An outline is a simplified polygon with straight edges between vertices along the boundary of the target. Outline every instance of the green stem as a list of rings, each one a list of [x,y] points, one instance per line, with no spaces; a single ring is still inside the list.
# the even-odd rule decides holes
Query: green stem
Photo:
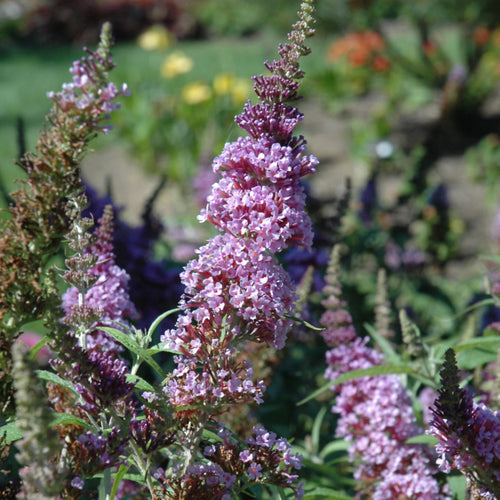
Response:
[[[186,450],[186,457],[183,469],[184,474],[189,466],[193,465],[205,425],[208,419],[208,414],[202,410],[201,411],[199,418],[197,422],[193,423],[193,427],[189,442],[188,448]]]
[[[103,478],[101,481],[100,485],[99,498],[102,500],[110,500],[111,496],[111,490],[112,486],[111,479],[111,472],[109,468],[108,468],[103,471]]]
[[[155,494],[154,493],[154,485],[151,477],[149,473],[150,465],[150,459],[148,455],[145,461],[143,458],[143,455],[137,444],[132,440],[129,441],[132,451],[132,458],[144,479],[151,495]]]

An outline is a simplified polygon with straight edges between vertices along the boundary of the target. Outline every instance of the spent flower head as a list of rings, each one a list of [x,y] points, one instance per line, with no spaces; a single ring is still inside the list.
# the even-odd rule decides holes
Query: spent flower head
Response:
[[[83,299],[79,295],[83,291],[74,286],[69,288],[63,296],[63,307],[67,315],[71,314],[75,306],[78,307],[81,300],[89,307],[99,311],[99,320],[92,326],[93,330],[87,340],[88,348],[96,347],[107,351],[112,350],[119,351],[123,349],[108,335],[98,328],[102,326],[116,327],[116,322],[120,323],[125,322],[127,318],[133,318],[137,313],[134,305],[130,300],[128,292],[129,276],[125,271],[116,265],[113,244],[113,209],[108,205],[105,209],[103,214],[93,235],[93,242],[85,248],[83,258],[90,256],[94,265],[88,269],[88,276],[94,283],[85,291]]]
[[[454,351],[450,348],[445,355],[445,360],[440,373],[441,377],[441,386],[438,397],[435,402],[435,407],[431,409],[434,417],[431,423],[430,433],[439,439],[436,449],[439,456],[438,463],[441,470],[448,474],[452,468],[460,471],[466,476],[468,485],[474,497],[479,498],[492,499],[500,497],[500,412],[492,411],[483,404],[478,404],[473,401],[469,392],[460,387],[456,360]]]

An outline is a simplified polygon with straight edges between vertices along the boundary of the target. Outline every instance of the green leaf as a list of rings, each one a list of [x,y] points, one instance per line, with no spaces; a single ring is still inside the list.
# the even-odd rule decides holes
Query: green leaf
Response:
[[[498,355],[496,350],[487,351],[482,349],[473,349],[458,353],[457,358],[457,362],[459,367],[469,371],[473,371],[476,367],[485,365],[493,361],[495,361]]]
[[[327,410],[326,406],[323,406],[318,413],[314,421],[311,433],[311,441],[314,448],[315,452],[318,452],[319,448],[321,425]]]
[[[156,345],[146,349],[147,353],[153,356],[156,354],[161,353],[170,353],[176,355],[181,354],[181,352],[177,350],[171,349],[166,349],[164,348],[160,345]]]
[[[129,373],[127,373],[126,376],[126,381],[130,383],[133,383],[138,390],[142,391],[153,392],[154,394],[155,390],[154,387],[145,380],[137,375]]]
[[[33,360],[42,348],[46,345],[48,338],[49,337],[45,336],[38,342],[32,347],[29,349],[28,356],[29,359]]]
[[[148,330],[147,334],[149,339],[151,339],[156,329],[165,318],[172,314],[182,311],[183,310],[179,308],[175,308],[167,311],[163,313],[155,319]]]
[[[405,365],[378,365],[365,369],[360,369],[347,372],[338,377],[334,380],[327,383],[316,390],[304,399],[297,403],[297,406],[302,405],[326,391],[330,389],[333,385],[338,385],[347,381],[368,376],[377,376],[393,374],[410,374],[415,376],[419,375],[413,367]]]
[[[285,317],[301,324],[313,330],[318,331],[322,331],[326,329],[322,327],[317,327],[309,323],[301,318],[288,314],[284,314],[284,318]]]
[[[453,347],[456,353],[472,349],[481,348],[488,348],[486,349],[498,348],[500,345],[500,336],[490,336],[486,337],[479,337],[471,339],[466,340],[460,343]]]
[[[144,478],[141,474],[135,473],[125,473],[123,477],[123,479],[132,481],[141,484],[145,483],[144,482]],[[98,472],[91,477],[95,478],[102,479],[104,476],[103,472]]]
[[[78,417],[74,415],[63,413],[56,413],[52,422],[51,426],[60,425],[74,425],[83,427],[90,430],[95,428],[88,422],[83,419]]]
[[[456,475],[449,474],[447,477],[447,483],[450,487],[452,491],[453,497],[454,500],[466,500],[470,497],[467,494],[468,489],[467,486],[467,481],[466,476],[462,474]]]
[[[5,439],[4,443],[6,444],[11,443],[20,439],[23,437],[23,432],[16,427],[16,421],[12,421],[0,427],[0,438],[4,437]]]
[[[118,489],[119,485],[130,467],[122,464],[119,468],[114,478],[114,480],[110,496],[110,500],[114,500],[116,493]]]
[[[405,443],[410,444],[421,444],[436,445],[439,441],[439,439],[434,436],[426,434],[421,434],[416,436],[409,438],[405,441]]]
[[[69,390],[76,395],[77,393],[72,383],[64,379],[57,374],[46,370],[36,370],[36,373],[39,379],[54,383]]]
[[[364,326],[370,335],[374,340],[380,347],[386,358],[388,362],[397,364],[400,360],[400,359],[397,353],[392,347],[386,338],[377,333],[375,329],[372,325],[365,323]]]
[[[132,337],[114,328],[108,327],[99,327],[99,329],[109,334],[110,335],[121,344],[130,351],[134,353],[139,359],[141,359],[151,366],[158,374],[163,379],[165,379],[165,375],[163,371],[156,361],[154,360],[148,352],[136,343]]]
[[[207,429],[205,429],[202,431],[202,435],[204,439],[207,439],[212,440],[216,442],[223,442],[223,439],[216,433]]]
[[[337,440],[339,441],[333,441],[324,446],[319,455],[322,460],[330,454],[339,451],[345,451],[349,448],[349,443],[347,441],[341,440]]]
[[[337,490],[334,490],[330,488],[322,487],[318,487],[310,491],[305,492],[304,499],[310,498],[311,499],[317,497],[325,497],[331,500],[354,500],[354,498],[344,493]]]

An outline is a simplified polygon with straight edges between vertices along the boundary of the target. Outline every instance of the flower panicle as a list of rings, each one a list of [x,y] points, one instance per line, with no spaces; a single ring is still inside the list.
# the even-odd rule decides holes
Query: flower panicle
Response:
[[[309,33],[307,16],[309,1],[302,6],[296,35],[290,35],[290,43],[280,48],[281,61],[272,66],[272,75],[254,77],[255,89],[261,101],[253,106],[249,100],[235,122],[251,134],[226,145],[213,164],[214,172],[220,174],[220,180],[213,185],[205,207],[199,217],[200,222],[211,222],[220,232],[197,251],[198,256],[187,264],[180,277],[186,289],[179,305],[182,311],[174,329],[167,330],[161,339],[165,347],[182,353],[174,358],[176,368],[164,383],[164,392],[174,410],[191,421],[190,430],[186,432],[185,458],[183,472],[196,465],[196,452],[204,424],[211,418],[218,417],[225,408],[253,401],[261,404],[265,385],[263,380],[256,380],[250,361],[242,362],[238,357],[238,348],[249,340],[271,344],[277,349],[284,348],[294,309],[296,294],[291,279],[274,255],[292,245],[310,248],[312,244],[311,222],[305,211],[305,193],[300,181],[303,176],[313,172],[318,162],[312,155],[305,155],[305,141],[292,138],[294,127],[302,117],[296,108],[285,103],[296,95],[299,84],[292,78],[299,77],[298,66],[303,40]],[[193,485],[199,488],[199,475]],[[257,476],[258,466],[252,473]]]
[[[61,377],[73,385],[75,393],[61,400],[58,390],[54,390],[51,400],[58,412],[76,412],[91,423],[100,422],[99,431],[92,429],[84,434],[82,428],[77,432],[67,432],[65,438],[69,445],[69,457],[72,463],[71,483],[69,487],[79,490],[84,487],[85,478],[118,464],[124,454],[127,426],[136,414],[132,393],[135,384],[127,381],[129,370],[126,362],[117,355],[122,347],[98,327],[115,325],[111,322],[121,320],[133,309],[127,293],[127,275],[115,265],[112,241],[113,223],[113,212],[111,206],[106,207],[93,234],[88,233],[94,221],[81,215],[86,206],[86,196],[82,194],[69,201],[69,210],[74,211],[72,228],[67,235],[68,245],[75,253],[65,261],[68,269],[63,277],[70,286],[63,296],[63,309],[66,314],[62,321],[67,329],[53,339],[53,343],[57,356],[51,362],[52,366]],[[114,416],[108,422],[106,415]],[[112,425],[111,421],[120,423]]]
[[[247,102],[242,113],[235,118],[235,122],[255,139],[268,137],[282,145],[289,145],[295,151],[303,151],[306,143],[302,137],[296,138],[292,137],[294,127],[304,118],[297,108],[289,104],[300,99],[298,92],[300,79],[305,75],[299,64],[299,59],[310,52],[309,48],[304,45],[306,39],[314,34],[313,26],[315,21],[313,0],[307,0],[302,3],[298,13],[299,21],[293,25],[293,30],[288,36],[288,43],[279,46],[280,60],[266,61],[264,65],[271,75],[258,75],[253,77],[254,85],[254,90],[260,102],[252,105],[250,101]]]
[[[233,439],[231,432],[223,427],[219,427],[218,434],[222,441],[205,446],[203,456],[211,462],[205,463],[190,465],[183,474],[179,474],[174,478],[166,479],[165,485],[180,492],[183,498],[199,498],[203,499],[218,498],[225,500],[231,498],[230,493],[242,485],[246,488],[254,484],[262,484],[291,489],[299,500],[303,495],[303,483],[298,483],[298,476],[296,472],[302,467],[302,456],[292,453],[292,447],[285,438],[277,438],[275,433],[268,431],[261,425],[255,425],[252,430],[252,434],[243,442]]]
[[[113,245],[113,208],[107,204],[93,234],[89,235],[86,230],[91,227],[91,220],[85,217],[75,218],[75,225],[68,235],[69,245],[77,254],[65,260],[69,269],[64,276],[66,282],[72,286],[63,295],[63,307],[66,313],[64,320],[80,337],[82,347],[87,348],[87,339],[89,348],[96,347],[105,350],[119,351],[123,348],[106,334],[98,329],[99,326],[115,326],[113,322],[124,322],[127,318],[137,314],[134,305],[130,300],[128,292],[129,275],[115,264],[115,257]],[[83,209],[83,196],[74,202]]]
[[[405,309],[401,309],[399,312],[399,319],[402,337],[405,348],[405,354],[410,357],[418,358],[422,358],[425,352],[425,348],[422,340],[420,331],[414,323],[410,319]]]
[[[387,283],[387,275],[385,269],[381,267],[377,274],[377,281],[375,301],[375,328],[377,332],[384,337],[389,339],[394,337],[394,332],[391,327],[392,320],[391,317],[391,309],[388,296]]]
[[[312,36],[315,31],[313,27],[315,23],[314,13],[315,9],[312,0],[307,0],[301,4],[298,14],[299,20],[292,26],[293,30],[288,35],[288,43],[284,44],[280,44],[278,52],[280,56],[279,60],[271,62],[266,61],[265,66],[271,73],[272,77],[256,77],[254,80],[256,84],[255,90],[259,98],[265,102],[276,104],[300,99],[297,93],[299,83],[295,80],[299,80],[304,77],[304,73],[299,64],[300,57],[310,54],[310,48],[305,45],[306,39]],[[265,83],[272,82],[275,86],[274,91],[269,93],[266,91],[269,87]]]
[[[467,482],[474,498],[492,500],[500,497],[500,421],[500,412],[491,410],[485,405],[481,403],[475,403],[467,390],[460,387],[456,357],[453,349],[448,349],[445,354],[445,359],[440,373],[441,379],[441,389],[432,409],[433,419],[430,425],[429,433],[438,438],[439,442],[436,446],[438,457],[437,463],[443,472],[449,473],[451,469],[456,469],[466,476]]]
[[[63,85],[62,91],[48,93],[54,104],[42,129],[35,153],[26,153],[19,162],[20,167],[28,174],[28,179],[21,181],[21,188],[11,194],[14,203],[9,207],[10,219],[4,219],[0,240],[0,326],[2,335],[12,337],[24,323],[42,318],[48,311],[52,302],[48,286],[45,280],[46,273],[45,264],[60,248],[62,242],[72,225],[75,210],[71,210],[68,200],[76,199],[83,190],[78,168],[90,141],[99,132],[107,132],[109,127],[101,124],[108,114],[119,106],[115,101],[117,97],[128,93],[126,84],[119,89],[108,80],[108,72],[112,69],[110,25],[103,28],[100,47],[94,52],[87,51],[88,56],[75,62],[71,70],[74,82]]]
[[[348,451],[350,461],[356,464],[355,478],[363,496],[377,499],[416,498],[428,500],[442,500],[450,498],[435,478],[436,468],[432,466],[430,451],[421,445],[407,444],[406,440],[420,433],[413,410],[411,398],[396,374],[376,377],[367,376],[331,386],[338,396],[331,412],[339,414],[336,434],[350,442]],[[326,298],[322,303],[326,309],[320,321],[325,328],[321,333],[330,348],[326,354],[327,368],[324,375],[327,380],[333,381],[346,372],[373,367],[384,363],[384,355],[368,346],[369,337],[363,339],[357,336],[352,323],[352,318],[341,298],[340,267],[340,247],[334,247],[327,271],[324,292]]]
[[[445,359],[440,372],[441,386],[438,392],[439,396],[435,404],[435,410],[432,411],[442,422],[447,421],[451,431],[460,432],[467,432],[474,412],[472,399],[469,393],[465,389],[461,388],[459,382],[458,369],[454,350],[450,348],[445,352]]]
[[[105,23],[102,28],[100,42],[97,50],[93,52],[85,48],[88,55],[73,63],[69,71],[73,76],[72,82],[63,84],[62,90],[58,92],[49,91],[46,96],[54,102],[55,106],[50,120],[52,124],[60,123],[68,118],[68,114],[74,113],[74,124],[81,123],[93,130],[103,131],[106,135],[112,128],[110,124],[101,125],[101,121],[109,119],[111,112],[120,109],[121,104],[115,101],[121,95],[131,95],[126,83],[118,89],[114,83],[108,81],[108,73],[115,65],[111,56],[111,27],[109,23]]]

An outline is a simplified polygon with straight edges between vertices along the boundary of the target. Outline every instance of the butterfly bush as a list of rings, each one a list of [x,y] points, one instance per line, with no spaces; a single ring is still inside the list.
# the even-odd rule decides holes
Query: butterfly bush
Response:
[[[109,476],[109,469],[123,461],[128,425],[135,411],[132,395],[133,384],[126,380],[127,365],[109,345],[87,345],[96,325],[102,326],[134,312],[126,291],[127,277],[114,265],[111,244],[111,212],[105,214],[91,253],[92,238],[88,232],[94,222],[81,216],[86,203],[78,167],[90,140],[99,132],[107,132],[111,128],[105,124],[111,111],[118,109],[117,97],[128,94],[125,84],[119,89],[108,80],[108,73],[114,66],[110,53],[111,41],[110,25],[104,25],[98,49],[72,65],[73,82],[63,85],[61,92],[49,92],[48,96],[54,103],[34,154],[28,154],[19,162],[29,176],[21,189],[13,195],[17,204],[10,206],[11,218],[5,223],[5,237],[1,240],[2,307],[12,305],[10,314],[1,313],[2,334],[13,331],[26,321],[43,318],[48,331],[48,341],[53,353],[51,364],[56,373],[46,372],[48,396],[53,409],[43,410],[40,404],[39,386],[31,368],[18,357],[16,380],[17,420],[19,428],[34,429],[18,442],[19,458],[24,464],[22,498],[55,498],[54,488],[38,479],[47,471],[57,475],[61,495],[65,498],[77,498],[86,478],[102,471]],[[73,299],[66,302],[66,315],[63,309],[54,268],[47,268],[47,260],[60,249],[63,238],[67,241],[70,255],[65,260],[67,269],[62,278],[75,288]],[[62,419],[56,429],[51,428],[54,411],[72,419],[70,424]],[[37,430],[44,421],[48,428],[44,438]],[[60,437],[59,447],[52,446],[54,432]],[[85,298],[94,286],[98,287],[96,296]],[[31,384],[21,383],[32,375]]]
[[[254,89],[260,101],[253,105],[249,100],[235,122],[250,134],[226,145],[213,164],[213,171],[220,175],[220,180],[214,184],[206,206],[200,213],[199,220],[211,222],[220,232],[197,251],[198,257],[187,264],[180,277],[186,289],[179,305],[182,311],[175,328],[165,332],[162,339],[166,348],[176,350],[175,369],[165,384],[165,392],[172,407],[191,422],[184,435],[186,459],[178,487],[189,484],[192,489],[207,473],[215,491],[225,492],[234,479],[226,481],[212,469],[195,465],[196,449],[204,424],[228,405],[253,401],[260,403],[265,389],[263,381],[254,379],[252,365],[237,360],[238,346],[242,341],[269,342],[279,349],[284,347],[294,308],[295,292],[288,275],[273,256],[290,245],[310,247],[312,240],[311,223],[304,209],[305,195],[299,181],[302,177],[314,171],[317,161],[312,155],[305,155],[305,140],[292,136],[294,128],[304,116],[290,102],[297,101],[298,79],[304,76],[298,65],[299,56],[309,53],[303,41],[312,34],[312,2],[303,2],[300,13],[300,20],[289,35],[289,43],[279,47],[280,60],[265,64],[271,75],[254,77]],[[300,466],[300,459],[289,459],[289,446],[280,440],[278,458],[271,463],[275,468],[272,483],[291,486],[298,477],[290,471]],[[270,464],[256,459],[242,461],[235,477],[244,473],[250,481],[259,482]],[[255,446],[268,446],[256,439]],[[301,492],[294,486],[297,496]],[[220,458],[231,456],[225,453]]]
[[[125,84],[119,88],[109,82],[108,73],[114,66],[110,56],[111,36],[109,25],[104,25],[99,47],[95,52],[87,51],[87,56],[72,65],[73,82],[64,85],[61,91],[47,94],[54,103],[42,130],[34,153],[28,153],[20,159],[19,164],[26,174],[26,179],[21,181],[19,189],[11,194],[13,201],[9,208],[9,217],[2,218],[0,237],[0,344],[4,347],[0,353],[0,364],[8,369],[0,378],[7,388],[3,394],[1,406],[7,408],[10,414],[13,410],[13,400],[8,373],[10,346],[22,326],[29,322],[42,319],[58,321],[63,314],[54,302],[60,299],[55,287],[56,275],[54,269],[48,271],[47,261],[61,249],[62,242],[72,225],[76,212],[69,210],[71,202],[83,190],[78,167],[86,151],[89,142],[99,132],[107,132],[110,127],[104,124],[110,112],[120,107],[117,98],[129,93]]]
[[[64,454],[68,469],[65,488],[70,497],[85,487],[85,479],[101,472],[108,476],[112,468],[121,464],[126,453],[130,425],[136,414],[136,407],[132,393],[135,385],[127,380],[129,366],[119,355],[121,347],[100,329],[110,325],[112,321],[121,320],[134,311],[127,292],[127,276],[114,264],[112,243],[112,209],[108,206],[100,220],[100,225],[92,236],[88,233],[94,221],[79,215],[74,218],[74,226],[67,236],[69,248],[75,252],[64,261],[68,269],[63,276],[66,282],[72,285],[65,294],[63,303],[66,313],[61,322],[62,327],[51,343],[56,355],[50,363],[58,375],[66,384],[49,384],[49,399],[57,413],[69,413],[81,419],[79,425],[65,427],[61,430],[65,445]],[[85,196],[81,195],[73,199],[73,209],[81,214],[86,204]]]
[[[423,433],[417,424],[409,395],[396,375],[367,376],[332,385],[332,389],[336,394],[336,401],[331,411],[339,415],[336,434],[349,442],[349,458],[357,467],[354,474],[359,490],[374,499],[424,499],[431,500],[451,498],[434,477],[437,471],[431,450],[420,444],[407,444],[405,440]],[[327,368],[325,374],[326,379],[333,381],[343,374],[353,370],[366,369],[383,364],[384,356],[368,346],[368,337],[361,338],[356,335],[351,316],[341,296],[342,290],[339,279],[340,246],[333,250],[327,273],[324,291],[326,297],[322,303],[326,309],[320,321],[325,328],[321,335],[331,348],[326,354]]]

